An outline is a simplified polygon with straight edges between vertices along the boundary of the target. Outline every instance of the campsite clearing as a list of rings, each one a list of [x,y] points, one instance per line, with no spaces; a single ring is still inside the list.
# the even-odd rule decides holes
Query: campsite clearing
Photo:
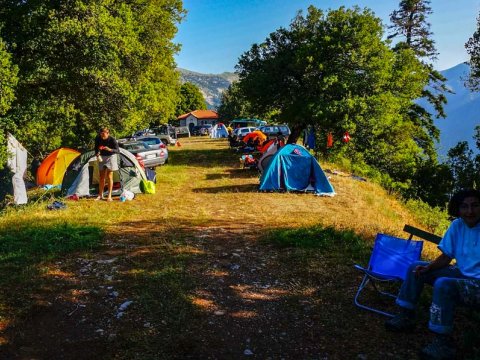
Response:
[[[374,236],[378,231],[399,235],[405,223],[417,224],[405,208],[376,185],[346,177],[331,175],[336,197],[320,197],[309,194],[257,192],[259,180],[257,172],[239,168],[239,156],[230,150],[225,139],[190,138],[182,140],[182,147],[171,148],[169,165],[157,169],[157,194],[140,195],[132,201],[107,203],[84,200],[67,202],[68,208],[59,212],[46,211],[46,202],[38,202],[20,210],[9,210],[0,217],[0,359],[235,359],[249,357],[260,359],[411,359],[428,337],[424,317],[416,333],[399,336],[384,332],[383,318],[356,308],[352,300],[361,277],[352,264],[366,262]],[[472,338],[458,334],[461,347],[473,354]],[[458,327],[472,328],[464,313]]]

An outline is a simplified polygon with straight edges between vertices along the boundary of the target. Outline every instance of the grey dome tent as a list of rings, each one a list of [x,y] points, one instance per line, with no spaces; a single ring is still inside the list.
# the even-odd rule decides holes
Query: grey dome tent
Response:
[[[98,163],[96,159],[95,152],[92,150],[82,153],[73,160],[67,169],[64,176],[62,186],[62,194],[68,196],[76,194],[78,197],[97,195],[98,193],[99,174]],[[118,166],[119,170],[113,173],[114,183],[121,185],[114,188],[113,195],[119,195],[124,190],[128,190],[134,193],[140,193],[140,182],[147,179],[144,171],[133,154],[120,147],[120,151],[117,155]]]

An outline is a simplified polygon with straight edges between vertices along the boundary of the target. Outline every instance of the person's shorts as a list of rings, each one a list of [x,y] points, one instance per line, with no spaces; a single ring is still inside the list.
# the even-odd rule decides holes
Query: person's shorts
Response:
[[[99,162],[99,169],[102,170],[107,169],[111,171],[117,171],[118,169],[118,165],[117,156],[116,154],[109,156],[101,156],[103,161]]]

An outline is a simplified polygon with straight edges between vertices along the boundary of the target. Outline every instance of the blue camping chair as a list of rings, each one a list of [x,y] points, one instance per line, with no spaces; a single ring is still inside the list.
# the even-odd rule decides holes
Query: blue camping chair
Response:
[[[381,294],[395,299],[397,295],[380,289],[378,284],[385,283],[400,283],[405,280],[408,267],[414,262],[419,260],[423,247],[423,241],[419,241],[407,240],[379,233],[376,237],[371,257],[367,268],[357,265],[354,266],[365,274],[358,289],[354,299],[355,303],[358,307],[378,313],[386,316],[393,317],[393,314],[361,304],[358,299],[361,293],[370,282],[374,289]]]

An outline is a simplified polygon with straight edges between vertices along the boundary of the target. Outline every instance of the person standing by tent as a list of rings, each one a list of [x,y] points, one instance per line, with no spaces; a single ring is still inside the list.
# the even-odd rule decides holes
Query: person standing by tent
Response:
[[[105,177],[108,181],[108,192],[107,201],[112,201],[113,179],[113,172],[118,170],[117,154],[119,153],[119,148],[118,143],[109,133],[109,129],[106,127],[102,127],[99,132],[99,133],[95,139],[95,154],[96,154],[99,166],[100,177],[99,182],[99,190],[97,200],[102,200],[105,184]]]

